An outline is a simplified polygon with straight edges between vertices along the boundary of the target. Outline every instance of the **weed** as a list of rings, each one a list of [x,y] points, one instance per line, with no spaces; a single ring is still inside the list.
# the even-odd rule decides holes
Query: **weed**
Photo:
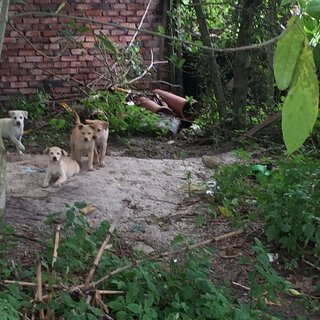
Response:
[[[300,157],[296,157],[285,161],[280,161],[278,170],[272,172],[270,179],[266,179],[263,183],[263,187],[258,194],[257,199],[260,211],[266,222],[265,230],[269,241],[274,241],[280,248],[284,249],[296,257],[302,257],[307,256],[315,258],[318,265],[320,261],[320,216],[318,208],[320,204],[320,186],[319,182],[320,168],[318,162]]]
[[[51,98],[49,94],[48,94],[44,91],[40,89],[36,91],[36,95],[32,98],[26,98],[25,96],[21,95],[16,96],[11,98],[10,100],[10,104],[13,109],[16,109],[28,111],[28,117],[33,120],[37,121],[42,120],[42,119],[45,115]]]

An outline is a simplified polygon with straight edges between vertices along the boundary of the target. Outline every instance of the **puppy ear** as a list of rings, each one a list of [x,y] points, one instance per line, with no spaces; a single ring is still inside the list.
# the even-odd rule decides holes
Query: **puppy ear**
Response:
[[[68,157],[68,154],[65,150],[61,149],[61,151],[62,155],[66,157],[67,155]]]
[[[83,127],[83,124],[78,124],[78,128],[80,131]]]
[[[85,121],[86,124],[92,124],[95,122],[93,120],[87,119]]]
[[[27,111],[23,111],[24,117],[26,119],[28,119],[28,112]]]
[[[9,113],[8,113],[11,119],[12,118],[13,118],[15,111],[9,111]]]
[[[91,129],[95,130],[97,128],[95,126],[90,124],[91,125],[89,125]]]
[[[108,129],[109,125],[109,123],[105,121],[103,121],[102,124],[102,126],[105,130]]]
[[[48,155],[49,153],[50,148],[46,148],[43,152],[43,154],[44,154]]]

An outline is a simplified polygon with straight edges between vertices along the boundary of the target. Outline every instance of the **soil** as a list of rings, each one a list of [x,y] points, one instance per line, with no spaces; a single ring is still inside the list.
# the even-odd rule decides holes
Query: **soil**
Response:
[[[97,168],[89,173],[84,162],[80,174],[73,177],[58,188],[50,187],[46,189],[41,187],[47,162],[47,156],[37,153],[20,156],[10,152],[7,165],[7,206],[5,212],[5,218],[7,222],[16,226],[17,232],[23,240],[23,252],[28,255],[28,248],[40,248],[44,238],[52,237],[52,229],[44,223],[49,215],[56,212],[65,212],[66,204],[72,205],[75,201],[83,201],[96,208],[86,216],[94,226],[106,219],[115,225],[122,246],[129,250],[142,243],[155,250],[169,249],[171,240],[179,233],[196,242],[202,241],[224,234],[233,230],[229,220],[220,215],[216,220],[210,218],[203,204],[208,196],[205,191],[211,188],[207,185],[212,179],[212,169],[207,168],[200,159],[204,155],[216,154],[222,162],[227,164],[238,161],[228,147],[217,150],[213,144],[203,140],[176,137],[168,139],[162,138],[139,137],[114,141],[110,140],[107,155],[107,165],[103,168]],[[212,257],[213,262],[212,277],[218,283],[231,283],[233,281],[248,287],[247,277],[248,267],[237,264],[238,259],[243,256],[252,256],[251,248],[254,237],[263,237],[263,225],[257,222],[250,226],[245,236],[238,236],[216,244],[216,250]],[[282,307],[277,307],[282,313],[290,318],[290,314],[306,314],[307,310],[293,308],[294,300],[287,298]],[[290,281],[304,283],[309,276],[301,275],[286,275],[291,277]],[[246,290],[237,287],[233,289],[237,296],[244,298],[247,294]],[[200,215],[205,218],[203,224],[197,226],[196,220]],[[277,269],[284,271],[280,264]],[[309,319],[319,318],[310,315]]]

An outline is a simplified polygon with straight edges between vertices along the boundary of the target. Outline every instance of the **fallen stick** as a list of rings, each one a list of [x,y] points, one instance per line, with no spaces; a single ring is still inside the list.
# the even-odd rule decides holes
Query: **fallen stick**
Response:
[[[97,267],[98,266],[103,253],[105,250],[110,240],[115,228],[112,224],[107,232],[105,239],[102,244],[94,261],[92,265],[86,278],[84,286],[88,288],[89,284],[92,280],[93,275]]]
[[[37,259],[36,272],[37,287],[36,294],[36,301],[41,302],[42,300],[42,281],[41,266],[41,262],[40,258]],[[40,310],[39,311],[39,315],[41,320],[44,320],[45,318],[44,314],[44,310],[42,309]]]
[[[53,253],[52,264],[52,268],[53,268],[55,263],[57,259],[57,252],[59,244],[60,238],[60,231],[61,227],[60,224],[59,224],[56,229],[55,238]]]

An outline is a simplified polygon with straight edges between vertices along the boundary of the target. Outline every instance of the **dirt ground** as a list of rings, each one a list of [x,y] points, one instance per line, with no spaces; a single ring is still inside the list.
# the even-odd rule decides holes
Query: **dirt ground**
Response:
[[[196,218],[201,215],[207,216],[202,200],[203,191],[209,189],[207,185],[212,179],[212,169],[207,168],[202,162],[201,156],[216,153],[223,164],[237,161],[232,152],[219,152],[210,144],[195,140],[139,137],[128,139],[123,143],[111,140],[108,148],[106,168],[97,168],[91,172],[86,172],[85,163],[79,175],[74,176],[61,186],[57,188],[51,186],[45,190],[42,186],[48,157],[41,154],[27,154],[22,156],[12,153],[8,156],[7,171],[7,206],[5,212],[5,221],[16,226],[17,232],[21,237],[27,255],[28,247],[41,248],[42,239],[52,235],[52,230],[44,222],[50,213],[65,212],[65,204],[71,205],[77,201],[84,201],[97,209],[87,216],[94,226],[103,220],[108,220],[115,225],[120,242],[129,250],[142,245],[144,251],[168,249],[171,241],[176,235],[181,234],[196,242],[208,239],[231,231],[230,221],[221,216],[216,219],[207,218],[201,227],[196,225]],[[212,257],[213,262],[212,277],[218,283],[230,283],[235,282],[247,286],[247,267],[238,265],[237,260],[242,256],[252,256],[251,248],[254,237],[263,237],[263,228],[261,224],[251,224],[245,237],[239,236],[217,244],[215,252]],[[285,315],[300,313],[304,314],[305,310],[293,308],[294,299],[288,299],[280,311]],[[303,286],[309,278],[307,274],[288,276],[290,280]],[[233,288],[235,295],[244,298],[248,293],[240,288]],[[201,189],[202,193],[190,196],[188,192],[190,188],[197,191]],[[279,271],[283,269],[280,264],[276,267]],[[310,315],[307,319],[318,319]]]
[[[132,147],[133,141],[130,148],[117,148],[113,146],[109,148],[106,168],[97,168],[91,172],[87,172],[85,160],[80,174],[71,178],[57,189],[51,185],[47,190],[41,187],[44,177],[48,156],[27,154],[22,157],[11,153],[8,158],[7,169],[7,207],[5,211],[5,217],[8,222],[15,225],[20,229],[39,229],[39,234],[48,231],[44,226],[44,222],[50,213],[65,211],[65,204],[72,204],[77,201],[83,201],[96,207],[95,211],[88,216],[89,220],[96,225],[103,220],[107,220],[115,224],[118,231],[122,238],[132,245],[139,240],[156,249],[167,247],[171,240],[179,233],[195,238],[202,238],[201,232],[194,222],[196,216],[200,214],[196,199],[189,198],[188,185],[205,186],[211,179],[212,170],[205,167],[200,156],[183,159],[148,159],[124,156],[129,152],[135,152]],[[226,163],[234,161],[231,153],[221,154],[221,160]],[[137,146],[142,150],[140,141]],[[158,147],[159,158],[161,154]],[[145,145],[150,146],[148,141]]]

